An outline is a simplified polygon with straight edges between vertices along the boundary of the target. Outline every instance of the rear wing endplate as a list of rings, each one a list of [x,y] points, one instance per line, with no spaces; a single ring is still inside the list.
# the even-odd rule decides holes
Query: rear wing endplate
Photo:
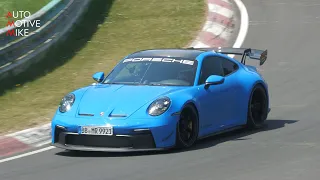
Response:
[[[194,47],[188,49],[204,50],[205,51],[215,51],[216,53],[227,54],[238,55],[242,55],[241,62],[241,63],[245,64],[246,57],[248,57],[255,60],[259,60],[260,62],[260,66],[264,64],[267,59],[268,51],[266,50],[262,50],[247,48],[234,48],[226,47],[208,48],[192,48]]]

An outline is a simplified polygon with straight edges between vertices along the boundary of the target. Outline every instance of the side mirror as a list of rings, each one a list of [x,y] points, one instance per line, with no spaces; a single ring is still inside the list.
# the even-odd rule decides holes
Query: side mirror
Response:
[[[104,77],[104,72],[98,72],[96,73],[92,76],[94,80],[98,82],[99,83],[101,83],[103,81]]]
[[[209,76],[206,80],[205,85],[205,89],[209,88],[209,86],[214,85],[216,85],[224,83],[225,78],[221,76],[216,75],[213,75]]]

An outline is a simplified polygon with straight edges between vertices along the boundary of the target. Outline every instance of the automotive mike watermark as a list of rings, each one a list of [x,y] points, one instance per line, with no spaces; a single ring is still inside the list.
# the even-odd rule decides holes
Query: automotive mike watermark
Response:
[[[24,36],[28,36],[31,28],[39,28],[41,27],[41,23],[40,20],[34,19],[36,20],[30,20],[28,19],[32,16],[31,15],[30,11],[13,11],[7,13],[6,18],[8,19],[7,26],[8,27],[10,27],[6,34],[8,36],[19,36],[23,37]]]

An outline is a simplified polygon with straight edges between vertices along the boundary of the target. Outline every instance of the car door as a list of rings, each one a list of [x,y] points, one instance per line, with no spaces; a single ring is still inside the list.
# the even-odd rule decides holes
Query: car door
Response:
[[[221,90],[225,89],[225,84],[212,85],[207,89],[204,88],[205,82],[207,78],[211,75],[215,75],[224,76],[222,66],[221,59],[217,58],[217,56],[208,56],[203,59],[201,67],[200,74],[198,82],[199,90],[198,97],[197,97],[200,104],[200,129],[199,136],[207,135],[216,131],[220,130],[220,124],[225,121],[224,117],[224,112],[226,112],[226,107],[222,106],[220,102],[225,99],[225,93]]]
[[[219,126],[223,128],[224,129],[232,127],[239,124],[236,123],[239,122],[239,117],[240,117],[237,112],[241,109],[239,106],[240,104],[238,100],[240,86],[236,72],[238,71],[239,67],[236,63],[229,59],[224,57],[216,57],[221,60],[222,64],[223,72],[225,80],[224,82],[224,86],[221,86],[221,92],[220,92],[224,98],[221,102],[221,105],[225,107],[224,120],[220,122]]]

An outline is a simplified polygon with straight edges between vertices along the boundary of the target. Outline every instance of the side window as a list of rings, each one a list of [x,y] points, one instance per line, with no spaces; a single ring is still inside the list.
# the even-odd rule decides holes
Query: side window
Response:
[[[199,83],[197,84],[204,84],[207,78],[211,75],[218,75],[223,76],[223,72],[221,63],[221,59],[217,57],[213,56],[212,56],[204,59],[202,64],[200,77],[199,79]]]
[[[235,63],[229,60],[225,59],[222,60],[222,64],[224,75],[225,76],[226,76],[230,74],[238,69],[238,65]]]

